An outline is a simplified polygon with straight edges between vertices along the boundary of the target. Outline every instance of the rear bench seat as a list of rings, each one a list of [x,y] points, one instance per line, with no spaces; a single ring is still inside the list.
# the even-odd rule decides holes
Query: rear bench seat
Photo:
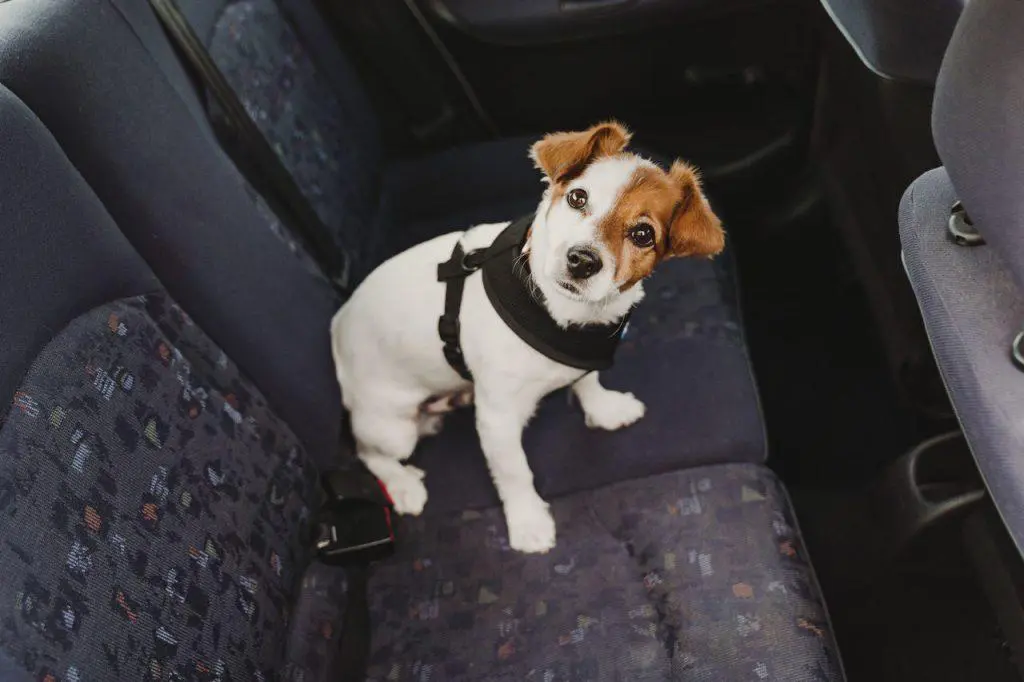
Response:
[[[320,679],[336,646],[344,610],[344,579],[338,571],[311,566],[303,531],[317,473],[345,458],[337,446],[341,413],[327,346],[327,322],[336,304],[328,288],[272,237],[272,219],[214,143],[202,107],[144,2],[11,1],[0,5],[0,79],[3,83],[4,177],[0,385],[11,400],[0,435],[0,564],[18,579],[5,582],[0,645],[14,664],[39,679],[167,679],[174,669],[185,679],[270,679]],[[763,465],[761,423],[726,266],[682,262],[656,279],[610,383],[629,385],[652,407],[642,427],[620,435],[590,434],[560,396],[551,399],[525,437],[543,493],[553,498],[560,545],[548,556],[528,557],[506,551],[503,524],[470,428],[455,421],[422,452],[432,496],[426,518],[403,520],[399,555],[376,568],[370,586],[374,628],[370,680],[575,679],[841,679],[841,672],[824,611],[781,485]],[[498,143],[380,168],[369,264],[408,239],[476,220],[508,217],[514,201],[531,202],[523,153]],[[483,205],[447,204],[428,214],[417,210],[420,196],[442,196],[444,180],[491,165],[498,169]],[[175,308],[148,268],[188,312]],[[517,200],[501,196],[508,187],[524,191]]]

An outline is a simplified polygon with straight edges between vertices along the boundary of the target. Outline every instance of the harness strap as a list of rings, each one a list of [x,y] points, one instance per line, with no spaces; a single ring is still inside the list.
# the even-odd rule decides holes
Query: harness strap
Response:
[[[466,278],[478,270],[482,266],[486,249],[477,249],[466,253],[458,241],[449,260],[438,265],[437,274],[438,280],[446,283],[445,305],[443,313],[438,322],[438,332],[443,344],[443,353],[447,361],[460,376],[468,381],[472,381],[472,375],[465,363],[460,340],[461,335],[460,312]]]

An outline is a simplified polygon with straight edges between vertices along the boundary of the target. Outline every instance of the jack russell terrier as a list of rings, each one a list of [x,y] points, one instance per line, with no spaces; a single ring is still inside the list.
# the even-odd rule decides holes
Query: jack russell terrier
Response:
[[[503,298],[471,261],[515,230],[509,223],[480,225],[424,242],[386,261],[367,277],[333,319],[331,329],[334,360],[361,461],[387,488],[399,513],[419,515],[427,500],[423,471],[406,463],[421,436],[438,433],[444,411],[460,403],[475,402],[477,429],[489,470],[504,509],[511,548],[524,552],[543,553],[555,546],[555,524],[545,501],[537,494],[520,435],[541,399],[550,392],[571,385],[590,427],[615,431],[642,418],[646,406],[633,395],[603,388],[593,368],[611,364],[587,360],[587,339],[568,338],[568,355],[552,352],[528,328],[548,324],[556,334],[577,335],[604,329],[601,338],[615,337],[634,306],[644,297],[642,282],[663,259],[686,256],[711,257],[723,251],[725,233],[702,192],[696,170],[680,160],[667,171],[626,149],[631,133],[613,121],[580,132],[552,133],[533,145],[530,155],[545,177],[546,188],[534,216],[522,221],[521,235],[506,259],[495,258],[496,281],[514,278],[543,317],[515,324],[520,304],[496,305]],[[579,347],[584,360],[577,362],[572,350]],[[456,277],[443,273],[455,263]],[[436,341],[440,325],[444,348]]]

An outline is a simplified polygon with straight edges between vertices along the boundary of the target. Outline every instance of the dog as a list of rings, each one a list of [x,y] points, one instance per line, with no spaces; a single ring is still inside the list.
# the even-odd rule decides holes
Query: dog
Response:
[[[440,236],[392,257],[367,277],[331,321],[332,350],[359,457],[388,490],[398,513],[419,515],[427,500],[423,471],[406,463],[421,437],[439,432],[445,410],[472,400],[476,407],[476,426],[485,458],[504,510],[510,548],[527,553],[544,553],[555,546],[556,528],[546,502],[538,495],[521,441],[521,433],[545,394],[571,385],[590,427],[612,431],[641,420],[647,408],[632,394],[604,389],[597,373],[566,366],[536,351],[508,327],[491,304],[478,272],[466,278],[461,308],[461,349],[473,381],[465,380],[445,359],[437,335],[438,317],[444,309],[445,284],[438,281],[437,266],[450,258],[458,241],[466,251],[487,247],[509,223],[480,225]],[[644,296],[643,281],[661,261],[676,257],[711,257],[723,251],[725,235],[702,190],[696,169],[677,159],[668,171],[626,149],[631,133],[614,120],[581,131],[548,134],[529,149],[546,185],[520,256],[528,262],[531,283],[550,316],[560,326],[620,323]]]

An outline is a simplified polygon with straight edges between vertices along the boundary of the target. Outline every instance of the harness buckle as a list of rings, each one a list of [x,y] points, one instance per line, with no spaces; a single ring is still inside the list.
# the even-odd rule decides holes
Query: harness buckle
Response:
[[[392,519],[392,501],[383,484],[370,475],[355,471],[333,471],[324,475],[322,483],[326,498],[314,519],[316,555],[319,560],[330,565],[364,564],[384,558],[394,551],[395,536]]]
[[[459,320],[450,317],[446,315],[442,315],[438,321],[438,331],[439,335],[446,345],[459,342],[461,329]]]

